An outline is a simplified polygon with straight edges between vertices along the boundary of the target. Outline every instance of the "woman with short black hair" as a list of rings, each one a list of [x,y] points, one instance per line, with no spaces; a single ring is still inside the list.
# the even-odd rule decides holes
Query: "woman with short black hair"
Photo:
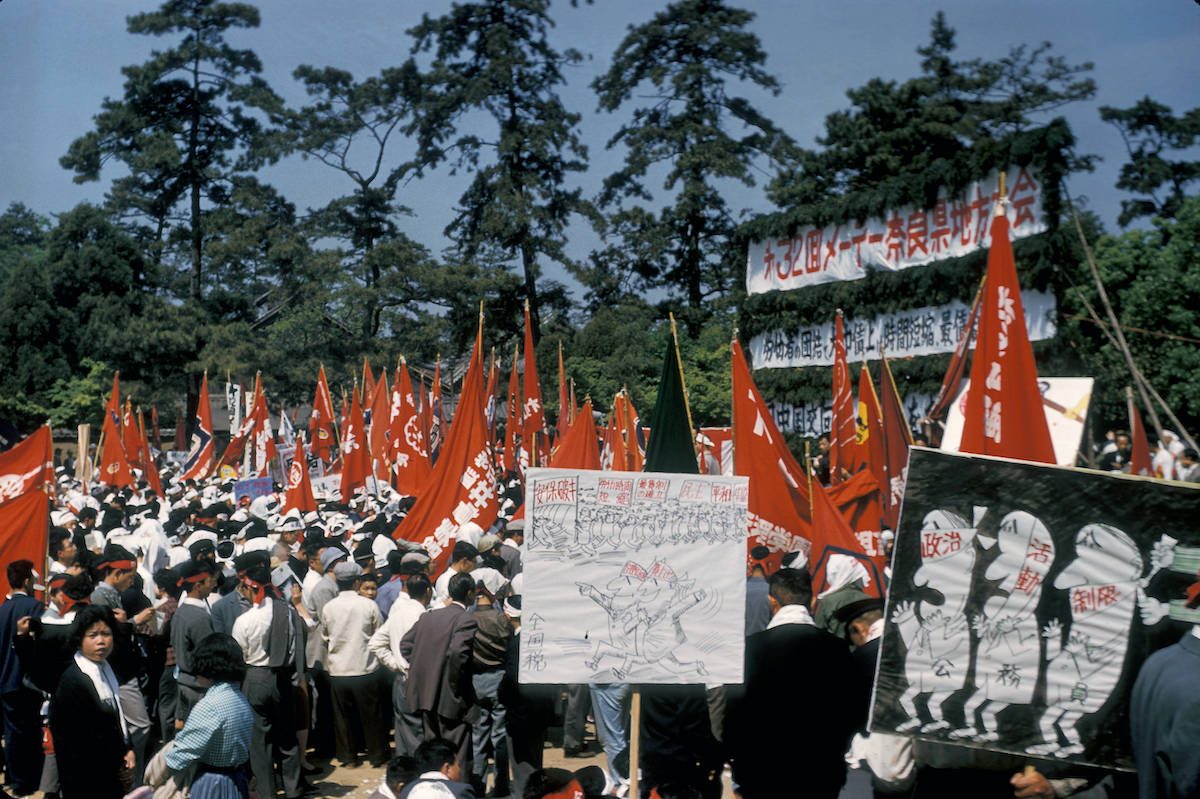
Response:
[[[249,790],[248,761],[254,713],[239,687],[246,674],[246,666],[241,648],[231,636],[221,633],[213,633],[204,638],[193,653],[192,669],[206,690],[192,709],[184,726],[176,735],[173,748],[166,756],[167,764],[176,775],[195,766],[195,776],[190,785],[189,799],[246,799]],[[274,796],[273,786],[259,786],[259,796]]]
[[[76,651],[73,661],[63,674],[51,705],[49,717],[61,786],[59,795],[64,799],[120,799],[131,786],[135,759],[125,719],[119,703],[119,683],[107,660],[114,647],[114,635],[117,623],[112,611],[104,607],[87,606],[76,614],[71,640]]]

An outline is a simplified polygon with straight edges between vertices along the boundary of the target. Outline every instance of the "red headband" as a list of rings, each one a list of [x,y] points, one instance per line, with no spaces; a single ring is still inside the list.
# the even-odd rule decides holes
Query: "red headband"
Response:
[[[136,569],[136,561],[132,560],[120,560],[118,561],[104,561],[99,564],[99,568],[103,568],[107,567],[114,570],[132,570]]]
[[[177,584],[180,588],[186,585],[194,585],[202,581],[208,577],[208,572],[201,571],[196,574],[180,579]]]
[[[86,605],[90,604],[90,598],[86,597],[79,599],[72,599],[71,597],[64,595],[62,613],[65,614],[71,610],[75,605]]]
[[[581,786],[578,780],[572,779],[567,785],[555,792],[544,794],[544,799],[584,799],[585,795]]]
[[[258,582],[247,576],[243,576],[242,583],[254,590],[255,604],[260,604],[265,597],[266,592],[266,588],[263,584]]]
[[[1200,581],[1198,581],[1187,588],[1186,592],[1185,607],[1191,609],[1200,608]]]

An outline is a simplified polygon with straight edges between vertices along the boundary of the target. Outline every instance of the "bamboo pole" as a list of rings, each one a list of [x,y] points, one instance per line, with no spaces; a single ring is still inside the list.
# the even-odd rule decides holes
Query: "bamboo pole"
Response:
[[[631,694],[631,702],[630,715],[631,725],[630,729],[629,770],[630,789],[628,795],[634,799],[639,798],[639,776],[641,709],[641,696],[639,687],[633,686]]]

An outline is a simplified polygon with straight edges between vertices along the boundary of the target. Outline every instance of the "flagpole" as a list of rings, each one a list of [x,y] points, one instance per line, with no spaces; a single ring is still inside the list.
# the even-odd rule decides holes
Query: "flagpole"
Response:
[[[884,348],[881,343],[880,347],[882,368],[887,372],[893,395],[899,408],[903,409],[904,406],[899,394],[895,378],[886,355]],[[911,428],[906,419],[904,427],[908,445],[913,445]]]
[[[813,511],[814,507],[812,479],[812,473],[810,457],[810,443],[806,438],[805,443],[805,472],[808,479],[808,492],[810,516],[810,524],[812,521]]]
[[[641,710],[641,700],[640,687],[634,684],[631,694],[630,721],[631,719],[629,762],[629,772],[630,788],[628,796],[636,799],[639,795],[639,768],[640,746]]]

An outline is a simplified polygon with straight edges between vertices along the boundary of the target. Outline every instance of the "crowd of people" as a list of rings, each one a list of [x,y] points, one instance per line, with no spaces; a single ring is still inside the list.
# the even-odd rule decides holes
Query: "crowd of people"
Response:
[[[471,522],[460,527],[446,569],[434,572],[428,552],[390,536],[412,502],[393,494],[359,494],[347,505],[326,497],[319,511],[282,513],[279,494],[235,499],[233,483],[183,481],[166,472],[163,498],[145,486],[88,492],[61,469],[51,516],[47,576],[28,560],[6,564],[9,595],[0,607],[0,684],[4,730],[4,765],[9,793],[70,799],[189,795],[193,799],[294,799],[316,792],[310,781],[327,757],[350,770],[369,764],[387,769],[372,799],[426,799],[430,797],[596,797],[629,795],[631,686],[619,683],[559,686],[520,683],[523,523],[499,518],[487,529]],[[645,686],[641,691],[640,796],[664,799],[718,799],[728,779],[743,799],[794,796],[836,797],[851,769],[868,776],[875,796],[1012,796],[1121,795],[1115,775],[1068,773],[1002,757],[988,758],[866,731],[883,620],[883,600],[866,595],[854,572],[815,602],[804,557],[794,552],[771,574],[766,548],[754,548],[747,560],[744,682],[729,686]],[[607,764],[574,772],[543,767],[552,729],[561,728],[564,756],[583,755],[589,713]],[[501,487],[519,505],[519,481]]]

